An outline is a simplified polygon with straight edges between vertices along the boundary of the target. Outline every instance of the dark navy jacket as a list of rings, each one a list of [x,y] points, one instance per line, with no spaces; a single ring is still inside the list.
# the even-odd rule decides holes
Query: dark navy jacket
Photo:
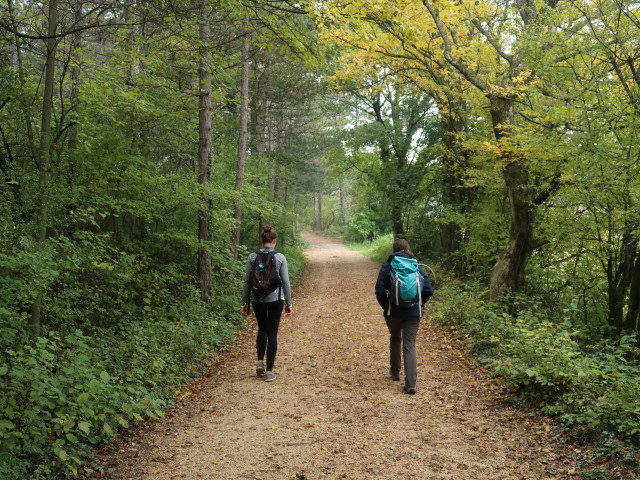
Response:
[[[409,255],[401,251],[390,256],[387,261],[380,269],[376,283],[375,290],[376,299],[384,311],[384,317],[419,317],[421,312],[421,306],[417,305],[409,308],[403,308],[392,305],[390,316],[388,313],[388,292],[390,288],[390,262],[395,255],[402,256],[408,258],[413,258]],[[419,273],[424,279],[423,289],[421,294],[423,305],[433,294],[433,289],[427,275],[421,267],[419,267]]]

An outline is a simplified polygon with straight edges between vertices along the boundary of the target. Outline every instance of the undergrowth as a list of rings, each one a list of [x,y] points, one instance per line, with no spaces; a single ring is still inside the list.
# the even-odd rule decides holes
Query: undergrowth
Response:
[[[535,401],[545,413],[551,415],[576,438],[596,439],[603,455],[614,454],[605,447],[616,444],[616,451],[621,451],[621,445],[637,454],[625,456],[637,469],[640,440],[640,367],[637,360],[638,350],[632,337],[623,337],[616,340],[603,341],[596,345],[585,345],[579,329],[574,326],[572,312],[561,315],[547,311],[543,306],[533,301],[523,301],[515,308],[488,302],[485,291],[477,285],[449,280],[438,289],[435,301],[430,304],[430,315],[434,322],[451,327],[463,338],[473,354],[507,384],[517,387],[522,399]]]
[[[214,358],[219,347],[227,343],[240,324],[239,312],[241,281],[244,264],[226,262],[227,269],[210,304],[202,302],[195,288],[181,286],[182,290],[192,289],[191,293],[179,298],[167,278],[173,274],[166,269],[163,273],[142,270],[148,279],[146,293],[137,305],[131,303],[128,283],[120,284],[118,297],[102,283],[91,290],[94,300],[93,310],[60,308],[60,312],[70,312],[68,317],[60,317],[56,323],[63,327],[56,329],[50,326],[36,337],[30,334],[26,314],[0,307],[0,478],[8,480],[67,478],[92,475],[93,449],[112,440],[120,431],[133,429],[146,419],[161,417],[174,400],[177,393],[201,374]],[[299,248],[285,248],[292,280],[298,276],[306,261]],[[138,270],[124,273],[138,284],[144,282]],[[49,304],[56,306],[66,292],[62,290]],[[102,322],[89,325],[103,311]]]
[[[0,410],[2,414],[0,418],[0,477],[7,480],[53,478],[61,475],[66,478],[91,473],[92,468],[86,462],[91,459],[93,447],[109,441],[119,429],[127,429],[148,418],[160,417],[173,400],[174,392],[200,374],[215,352],[232,334],[235,324],[219,312],[209,311],[195,302],[191,305],[184,305],[179,320],[170,315],[149,317],[145,321],[131,325],[125,334],[106,329],[88,336],[78,330],[62,335],[54,330],[39,336],[35,342],[26,339],[18,343],[15,337],[21,333],[19,325],[2,327],[2,365],[0,369]]]

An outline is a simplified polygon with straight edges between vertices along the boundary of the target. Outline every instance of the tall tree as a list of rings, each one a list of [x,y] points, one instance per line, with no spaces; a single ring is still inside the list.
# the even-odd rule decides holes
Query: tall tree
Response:
[[[495,298],[505,293],[517,291],[532,253],[539,245],[535,235],[535,209],[550,196],[554,183],[548,184],[548,188],[538,188],[530,173],[526,160],[517,147],[516,128],[516,104],[521,92],[533,74],[526,61],[527,57],[521,53],[518,41],[528,31],[538,27],[537,7],[533,1],[508,3],[498,8],[504,16],[512,18],[514,28],[506,32],[501,27],[502,18],[499,13],[489,17],[484,7],[478,9],[478,13],[463,11],[458,12],[462,16],[468,16],[473,29],[472,34],[481,36],[494,50],[493,58],[498,58],[501,66],[487,65],[481,72],[494,72],[483,77],[479,70],[468,65],[459,52],[458,36],[453,34],[454,30],[444,22],[439,8],[429,0],[421,1],[430,15],[440,36],[443,56],[467,81],[481,91],[488,101],[493,131],[502,163],[502,172],[510,205],[510,226],[509,239],[501,256],[494,266],[490,281],[490,294]]]
[[[211,137],[212,115],[212,92],[211,35],[210,18],[212,11],[209,0],[200,0],[199,37],[200,44],[199,51],[199,67],[198,71],[199,91],[199,122],[198,177],[198,183],[202,186],[201,203],[198,215],[198,237],[200,244],[198,252],[198,273],[200,294],[201,300],[208,300],[211,290],[212,269],[210,248],[211,234],[211,218],[212,200],[208,192],[208,187],[211,177]]]
[[[416,92],[420,91],[434,102],[432,115],[439,117],[442,140],[438,153],[433,160],[441,162],[443,181],[441,199],[443,206],[443,227],[441,233],[442,253],[450,265],[464,272],[464,262],[457,253],[463,242],[463,229],[459,219],[469,211],[472,197],[464,183],[470,150],[463,145],[468,131],[468,114],[470,102],[466,99],[468,87],[455,76],[453,68],[442,59],[433,48],[433,36],[425,27],[424,20],[419,13],[416,2],[377,2],[365,0],[357,2],[332,2],[329,10],[321,10],[318,14],[326,35],[339,46],[341,70],[352,71],[357,75],[372,65],[386,65],[380,71],[391,70],[407,84],[411,84]],[[401,231],[400,225],[396,222],[396,231]]]
[[[235,216],[236,225],[233,233],[232,244],[232,252],[234,259],[238,260],[238,247],[240,243],[240,239],[242,215],[242,193],[244,182],[247,157],[247,138],[249,99],[249,45],[248,16],[245,14],[245,34],[242,41],[241,64],[241,82],[239,112],[239,124],[238,149],[236,171],[236,182],[235,184],[237,197],[235,207]]]
[[[37,162],[39,173],[38,226],[38,241],[43,244],[47,237],[47,231],[49,220],[49,206],[51,138],[55,71],[57,40],[56,35],[58,27],[58,0],[50,0],[48,8],[48,37],[46,41],[46,54],[41,123],[40,128],[40,141]],[[42,293],[38,293],[31,309],[31,322],[35,332],[38,333],[41,321]]]

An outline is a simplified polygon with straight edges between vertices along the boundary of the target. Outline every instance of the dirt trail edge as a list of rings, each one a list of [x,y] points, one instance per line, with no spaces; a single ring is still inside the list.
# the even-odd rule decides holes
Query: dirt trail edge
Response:
[[[192,395],[178,403],[165,418],[152,424],[135,439],[124,444],[104,463],[104,473],[99,478],[126,479],[250,479],[263,480],[370,479],[508,479],[575,478],[571,469],[553,448],[544,448],[528,439],[544,432],[543,426],[522,421],[519,414],[504,406],[492,381],[453,346],[446,333],[423,321],[418,337],[418,393],[412,396],[401,393],[401,383],[388,379],[388,333],[372,291],[379,265],[331,240],[308,234],[304,238],[313,245],[307,252],[309,263],[294,293],[294,315],[282,320],[276,365],[277,381],[268,384],[255,375],[255,320],[251,319],[247,330]]]

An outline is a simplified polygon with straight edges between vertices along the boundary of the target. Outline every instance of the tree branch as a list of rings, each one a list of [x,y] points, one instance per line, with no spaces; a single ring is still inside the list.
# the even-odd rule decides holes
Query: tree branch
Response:
[[[439,11],[431,4],[429,0],[422,0],[423,5],[425,6],[431,15],[437,27],[443,41],[443,53],[446,60],[455,68],[472,84],[487,95],[496,95],[494,89],[488,84],[480,79],[470,71],[471,70],[460,62],[453,58],[452,53],[452,43],[439,16]]]
[[[100,23],[100,17],[113,8],[105,8],[100,9],[96,8],[87,13],[85,17],[89,16],[92,13],[98,12],[96,21],[97,23],[80,26],[52,35],[29,34],[19,30],[17,26],[0,19],[0,28],[12,34],[17,38],[35,40],[60,39],[70,35],[76,34],[94,28],[120,26],[127,25],[127,23],[114,22]]]
[[[472,23],[476,28],[487,40],[501,57],[507,61],[512,67],[514,63],[514,57],[504,52],[500,46],[489,32],[484,29],[481,24],[477,19],[473,19]]]

